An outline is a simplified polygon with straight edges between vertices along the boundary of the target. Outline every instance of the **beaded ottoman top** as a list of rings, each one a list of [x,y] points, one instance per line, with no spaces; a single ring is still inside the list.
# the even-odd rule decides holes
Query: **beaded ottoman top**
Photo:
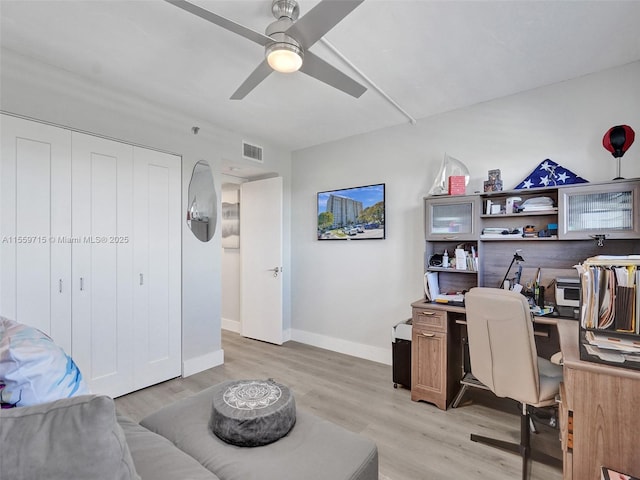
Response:
[[[276,383],[269,381],[248,380],[234,383],[225,390],[223,397],[225,404],[233,408],[244,410],[251,410],[262,409],[274,404],[282,397],[282,389]]]
[[[257,446],[269,444],[284,436],[293,428],[296,419],[294,398],[290,391],[287,387],[270,380],[243,380],[227,382],[217,385],[214,392],[212,413],[209,425],[214,434],[226,442],[240,446]]]

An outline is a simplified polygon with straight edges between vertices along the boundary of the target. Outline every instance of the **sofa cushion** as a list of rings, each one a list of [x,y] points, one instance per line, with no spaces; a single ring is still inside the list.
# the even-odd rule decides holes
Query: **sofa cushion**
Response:
[[[215,386],[161,409],[145,418],[140,423],[147,428],[167,438],[179,448],[193,457],[223,480],[273,480],[294,479],[317,480],[378,480],[378,455],[375,443],[363,436],[351,432],[339,426],[315,416],[298,407],[296,424],[288,435],[271,444],[253,448],[245,448],[227,444],[212,433],[208,426]]]
[[[271,379],[266,381],[260,380],[242,380],[225,382],[215,387],[213,398],[212,412],[209,424],[214,434],[226,442],[235,445],[247,447],[253,447],[265,445],[278,440],[288,433],[294,425],[296,420],[296,414],[294,398],[288,387],[277,383]]]
[[[174,446],[169,440],[143,427],[127,417],[121,415],[117,415],[118,422],[123,429],[138,475],[144,480],[220,480],[215,475],[204,467],[193,458]]]
[[[0,479],[88,480],[128,480],[139,479],[122,429],[116,421],[115,406],[111,397],[87,395],[31,406],[0,410]]]
[[[27,406],[90,393],[77,366],[69,356],[44,333],[32,327],[5,318],[0,316],[0,380],[5,385],[0,391],[0,402],[17,406]]]

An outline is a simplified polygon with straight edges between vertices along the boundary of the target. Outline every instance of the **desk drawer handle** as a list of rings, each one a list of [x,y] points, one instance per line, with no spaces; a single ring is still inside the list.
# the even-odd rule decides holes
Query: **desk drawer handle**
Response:
[[[421,315],[429,316],[433,316],[436,315],[436,312],[426,311],[420,312]]]
[[[435,337],[435,334],[433,333],[424,333],[423,331],[422,335],[425,337],[430,337],[428,338]]]

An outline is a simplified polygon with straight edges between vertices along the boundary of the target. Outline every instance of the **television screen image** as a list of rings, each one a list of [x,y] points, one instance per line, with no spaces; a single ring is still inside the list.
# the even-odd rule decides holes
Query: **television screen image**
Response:
[[[374,185],[364,186],[321,192],[317,193],[317,240],[354,240],[385,239],[385,184],[376,184]]]

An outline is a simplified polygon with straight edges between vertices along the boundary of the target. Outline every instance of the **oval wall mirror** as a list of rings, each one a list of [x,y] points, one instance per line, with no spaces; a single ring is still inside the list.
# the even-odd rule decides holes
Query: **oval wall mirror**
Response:
[[[189,184],[188,197],[187,224],[194,235],[201,241],[206,242],[212,238],[215,232],[217,216],[217,201],[212,172],[207,161],[201,160],[195,164]]]

